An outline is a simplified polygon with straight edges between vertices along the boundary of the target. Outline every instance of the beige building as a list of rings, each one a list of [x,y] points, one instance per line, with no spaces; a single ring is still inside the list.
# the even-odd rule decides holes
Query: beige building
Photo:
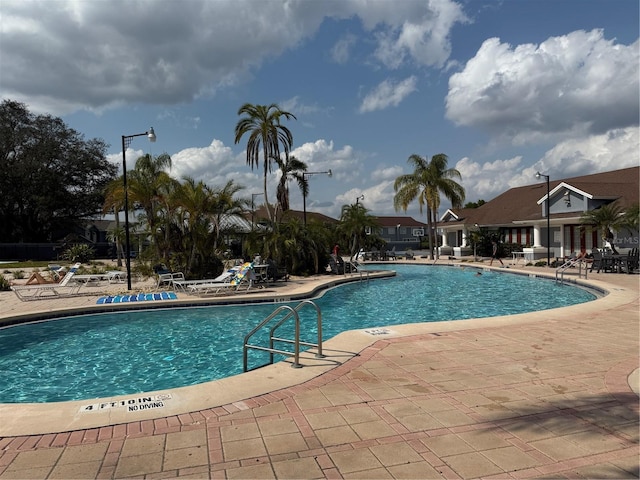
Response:
[[[450,209],[445,212],[438,223],[438,232],[441,237],[440,254],[461,256],[474,254],[469,239],[470,232],[480,229],[495,232],[495,236],[504,242],[520,244],[527,260],[547,259],[547,237],[552,259],[567,256],[584,248],[588,251],[602,247],[602,240],[595,229],[581,224],[580,219],[583,213],[614,202],[624,209],[639,203],[640,181],[640,166],[613,171],[564,179],[550,179],[548,183],[549,193],[547,198],[547,179],[542,175],[539,181],[527,186],[513,188],[475,209]],[[639,239],[638,232],[620,231],[613,240],[618,249],[638,247]]]

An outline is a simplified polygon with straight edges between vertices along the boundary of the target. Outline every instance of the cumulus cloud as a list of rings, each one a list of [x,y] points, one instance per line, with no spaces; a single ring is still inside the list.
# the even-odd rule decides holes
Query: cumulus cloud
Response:
[[[459,4],[447,1],[441,2],[424,2],[425,8],[415,8],[412,16],[404,16],[401,22],[394,23],[392,14],[389,27],[379,30],[376,34],[378,46],[374,55],[385,67],[394,69],[398,68],[409,59],[415,64],[423,66],[434,66],[440,69],[444,66],[451,52],[449,33],[455,23],[467,23],[468,19],[464,14]],[[377,2],[387,4],[395,9],[402,2]]]
[[[294,49],[316,34],[324,19],[359,19],[369,38],[367,45],[373,44],[371,55],[388,64],[381,52],[395,52],[420,64],[439,65],[450,55],[449,33],[454,23],[465,20],[458,4],[449,0],[388,2],[361,0],[345,0],[338,2],[264,2],[256,9],[256,0],[191,0],[187,2],[151,2],[144,0],[113,0],[106,2],[3,0],[0,7],[2,14],[0,69],[2,73],[0,97],[26,102],[34,111],[64,115],[80,109],[98,111],[126,104],[174,105],[189,102],[199,97],[215,95],[218,90],[248,79],[264,60],[276,57],[286,50]],[[334,60],[347,61],[353,38],[345,37],[333,50]],[[404,22],[406,18],[413,18],[411,25]]]
[[[364,98],[359,109],[360,113],[365,113],[378,110],[381,110],[399,105],[407,96],[416,91],[417,77],[413,75],[408,78],[399,82],[395,82],[392,80],[386,80],[382,82],[369,93]]]
[[[482,163],[477,162],[467,157],[463,158],[456,163],[455,168],[460,172],[462,179],[461,183],[466,191],[466,198],[471,200],[478,199],[489,200],[506,190],[516,185],[512,184],[511,179],[519,174],[522,166],[522,156],[517,156],[509,159],[491,161]]]
[[[600,134],[612,129],[638,124],[639,84],[639,42],[627,46],[605,39],[602,30],[576,31],[563,36],[550,38],[539,45],[525,44],[514,47],[495,38],[486,40],[473,58],[469,60],[462,71],[451,76],[446,101],[447,117],[459,125],[478,127],[494,134],[510,138],[512,142],[522,144],[566,134],[577,136],[589,133]]]
[[[554,178],[565,178],[638,166],[638,145],[640,145],[640,130],[634,126],[624,129],[614,129],[603,134],[569,139],[559,143],[544,153],[540,159],[531,165],[524,167],[522,155],[507,159],[484,162],[478,162],[466,157],[458,161],[455,166],[461,173],[468,200],[481,199],[490,200],[499,194],[511,188],[532,184],[536,182],[535,173],[539,171]]]
[[[262,167],[252,170],[247,168],[244,152],[238,155],[234,154],[230,147],[224,145],[220,140],[214,139],[210,145],[206,147],[187,148],[175,154],[171,155],[172,163],[171,175],[175,178],[191,177],[212,187],[221,187],[232,179],[236,184],[244,186],[246,191],[262,191]],[[271,179],[274,184],[276,179]]]

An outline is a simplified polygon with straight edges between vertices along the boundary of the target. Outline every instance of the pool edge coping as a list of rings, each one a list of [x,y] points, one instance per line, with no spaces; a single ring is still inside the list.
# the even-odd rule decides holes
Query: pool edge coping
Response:
[[[339,366],[383,338],[394,338],[493,327],[534,322],[543,314],[545,320],[557,320],[577,314],[574,310],[584,308],[585,302],[567,307],[513,315],[380,327],[389,331],[383,336],[367,334],[365,330],[355,330],[343,332],[324,342],[325,353],[332,350],[342,352],[334,359],[330,354],[325,362],[336,362],[332,364],[310,366],[300,369],[293,369],[287,360],[260,369],[226,378],[191,386],[145,393],[66,402],[0,404],[0,416],[4,421],[0,428],[0,437],[9,437],[64,432],[82,429],[110,426],[137,421],[150,420],[230,405],[235,405],[253,397],[277,391],[307,382]],[[80,411],[87,404],[120,402],[129,398],[172,394],[169,407],[135,412],[136,417],[128,416],[113,409],[105,409],[103,413]],[[569,282],[602,292],[605,295],[586,304],[598,308],[594,311],[607,310],[629,302],[628,290],[597,280],[579,280]],[[352,277],[346,280],[333,278],[307,291],[305,298],[338,284],[359,280]],[[555,279],[551,273],[511,270],[499,272]],[[498,268],[467,266],[487,270],[493,270]],[[345,360],[345,351],[352,355]],[[277,382],[270,382],[277,376]],[[261,376],[270,381],[266,383]],[[248,383],[247,376],[252,380]]]

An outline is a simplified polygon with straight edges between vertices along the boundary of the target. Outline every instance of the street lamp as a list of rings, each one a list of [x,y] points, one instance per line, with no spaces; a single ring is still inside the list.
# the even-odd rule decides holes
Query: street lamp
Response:
[[[320,174],[326,174],[330,177],[332,176],[332,172],[330,168],[328,171],[316,172],[303,172],[303,181],[307,179],[305,178],[308,176]],[[304,192],[303,190],[303,217],[304,225],[306,226],[307,221],[306,216],[306,188]]]
[[[542,177],[546,178],[547,196],[547,206],[546,210],[547,226],[547,265],[549,268],[551,264],[550,261],[551,256],[550,251],[550,196],[550,176],[542,174],[538,171],[535,175],[538,180]]]
[[[251,221],[252,231],[254,228],[254,218],[255,208],[254,203],[255,197],[265,194],[262,192],[260,193],[253,193],[251,194],[252,196],[251,206],[252,210],[252,223]]]
[[[474,236],[474,262],[477,262],[477,248],[478,236],[480,236],[476,233]],[[479,227],[478,223],[475,223],[474,225],[477,230]]]
[[[356,205],[358,205],[360,200],[363,200],[365,196],[364,195],[363,193],[361,196],[360,194],[360,196],[356,198]]]
[[[151,142],[156,142],[156,135],[152,126],[147,132],[128,136],[122,135],[122,142],[123,168],[124,205],[125,221],[125,250],[126,258],[127,280],[127,286],[128,290],[131,290],[131,275],[130,252],[130,238],[128,212],[128,195],[127,178],[126,155],[126,150],[130,145],[133,138],[146,135]]]

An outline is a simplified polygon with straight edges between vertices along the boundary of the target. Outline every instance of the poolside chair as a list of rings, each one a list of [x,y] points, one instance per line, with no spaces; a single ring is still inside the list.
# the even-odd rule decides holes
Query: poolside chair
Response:
[[[181,290],[185,292],[189,291],[192,293],[198,293],[200,290],[205,291],[221,284],[228,284],[238,271],[239,267],[234,267],[225,271],[216,277],[212,279],[186,280],[174,280],[173,285],[177,290]]]
[[[247,287],[245,291],[251,288],[255,279],[255,274],[253,271],[253,264],[248,262],[236,268],[234,275],[228,277],[228,280],[216,282],[200,283],[193,284],[188,287],[190,292],[197,295],[209,295],[233,293],[243,290],[244,285],[247,284]]]
[[[82,263],[76,263],[65,275],[59,283],[52,283],[33,285],[17,285],[10,287],[21,301],[73,296],[78,294],[83,283],[72,283],[71,281],[77,271],[80,267]]]
[[[160,270],[156,270],[156,267],[153,267],[157,274],[157,281],[156,288],[160,288],[162,286],[168,286],[173,288],[174,284],[174,281],[184,281],[185,277],[183,272],[171,272],[165,269]]]

